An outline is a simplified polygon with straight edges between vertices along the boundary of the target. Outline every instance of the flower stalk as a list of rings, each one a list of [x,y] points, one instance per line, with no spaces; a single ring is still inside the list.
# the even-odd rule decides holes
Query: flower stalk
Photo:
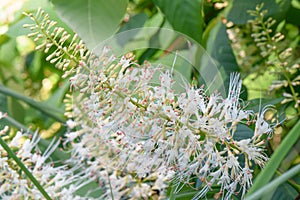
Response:
[[[0,139],[0,144],[7,153],[9,158],[10,157],[11,157],[25,174],[41,193],[44,197],[44,198],[48,200],[52,200],[51,198],[45,190],[41,185],[39,182],[27,168],[23,163],[16,155],[12,150],[6,143],[2,138],[1,136]]]
[[[294,106],[297,111],[298,118],[300,115],[300,98],[299,93],[296,92],[294,87],[300,84],[299,78],[297,77],[291,80],[290,75],[294,73],[295,70],[299,70],[299,64],[293,63],[289,63],[289,59],[291,58],[292,54],[292,49],[290,48],[281,49],[279,42],[285,39],[284,34],[277,33],[271,36],[272,31],[272,27],[277,22],[273,19],[269,18],[266,20],[264,19],[267,12],[266,10],[262,10],[264,4],[262,3],[256,7],[256,10],[248,11],[250,15],[256,17],[255,19],[248,22],[251,26],[253,32],[251,35],[260,51],[261,56],[266,59],[266,64],[270,66],[274,66],[280,73],[278,74],[283,74],[285,81],[278,81],[274,83],[270,88],[270,90],[274,90],[278,89],[282,87],[289,87],[291,95],[285,95],[285,99],[281,103],[286,103],[294,100]]]

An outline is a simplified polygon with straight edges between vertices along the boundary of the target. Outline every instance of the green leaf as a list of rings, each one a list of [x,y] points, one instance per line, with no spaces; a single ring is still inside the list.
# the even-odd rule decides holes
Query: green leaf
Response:
[[[253,99],[248,101],[249,105],[247,106],[247,110],[253,110],[254,112],[258,112],[262,111],[263,108],[267,106],[273,106],[280,103],[284,98],[282,97],[274,99],[269,99],[259,98]]]
[[[103,195],[103,191],[101,191],[101,187],[99,187],[99,184],[94,181],[92,181],[88,183],[80,188],[76,191],[76,195],[83,196],[84,196],[89,193],[88,198],[89,197],[98,198],[102,195]],[[94,191],[90,193],[89,192],[91,191]]]
[[[134,49],[133,49],[131,45],[132,50],[131,51],[137,49],[141,55],[139,56],[138,57],[139,63],[141,63],[146,60],[150,60],[162,47],[162,45],[159,40],[159,37],[161,29],[164,23],[164,18],[161,12],[158,12],[158,13],[154,15],[149,19],[145,22],[144,27],[136,34],[135,41],[139,41],[140,43],[137,43]],[[146,42],[146,46],[143,46],[143,43],[142,42]],[[129,50],[128,45],[124,46]]]
[[[250,138],[253,136],[253,130],[248,127],[247,126],[242,124],[238,124],[236,131],[233,137],[235,141],[236,139],[237,141]]]
[[[217,23],[215,21],[211,22],[215,24],[214,28],[212,28],[209,34],[209,36],[207,40],[206,49],[210,56],[216,60],[219,64],[220,68],[219,70],[223,77],[224,81],[225,88],[228,88],[229,82],[229,74],[233,72],[239,71],[239,68],[232,50],[228,36],[226,30],[226,26],[222,23],[221,18],[222,17],[219,17]]]
[[[70,26],[82,39],[90,49],[94,48],[95,46],[111,36],[116,32],[124,15],[126,11],[128,0],[73,0],[67,2],[63,0],[53,0],[54,7],[58,14],[66,24]]]
[[[37,52],[32,52],[26,56],[26,70],[27,70],[29,74],[31,79],[34,80],[38,80],[42,77],[43,77],[42,73],[42,69],[43,65],[42,66],[43,57],[42,57],[44,52],[40,51],[35,51]]]
[[[300,4],[299,0],[292,0],[291,3],[294,8],[300,9]]]
[[[42,112],[56,120],[60,122],[65,123],[65,120],[63,116],[63,110],[61,110],[57,108],[46,104],[42,102],[38,102],[32,99],[21,94],[17,93],[2,85],[0,85],[0,93],[10,96],[14,98],[22,101],[26,103],[32,107]]]
[[[201,12],[201,0],[153,0],[153,1],[161,10],[165,15],[166,19],[168,20],[175,30],[179,32],[189,36],[198,42],[201,43],[202,34],[203,26],[203,20]]]
[[[7,35],[3,34],[1,35],[0,36],[0,45],[2,45],[9,40],[9,37]]]
[[[200,191],[197,191],[193,190],[195,191],[182,192],[178,193],[175,197],[176,200],[180,200],[191,199]]]
[[[282,185],[278,186],[278,188],[275,188],[274,194],[272,193],[271,192],[272,198],[273,200],[280,199],[296,199],[296,198],[298,194],[298,193],[292,186],[287,183],[283,183]]]
[[[7,113],[8,112],[8,108],[7,97],[6,95],[0,93],[0,112]]]
[[[69,88],[70,86],[70,82],[68,81],[64,81],[64,84],[53,93],[52,94],[49,98],[45,103],[48,105],[54,106],[56,107],[60,107],[62,105],[64,96],[65,96],[66,92]]]
[[[27,17],[25,17],[21,19],[11,26],[5,34],[9,37],[14,38],[15,38],[22,35],[26,35],[30,33],[31,32],[30,29],[27,29],[23,28],[23,25],[26,24],[32,24],[32,20],[29,18]]]
[[[247,11],[250,10],[255,10],[255,7],[263,2],[264,4],[263,10],[265,9],[269,11],[266,15],[266,19],[268,17],[272,17],[279,21],[283,20],[286,13],[290,6],[290,0],[269,1],[259,0],[244,1],[238,0],[232,0],[232,5],[228,13],[227,18],[228,20],[233,22],[235,24],[246,24],[248,20],[253,18],[253,16],[250,16]]]
[[[179,76],[182,75],[189,83],[191,78],[193,68],[191,65],[185,58],[189,56],[190,51],[186,50],[181,50],[183,51],[178,51],[177,54],[169,54],[163,57],[157,61],[157,62],[162,64],[171,68],[174,68],[174,72],[177,72],[173,76],[174,79],[178,81],[175,82],[174,90],[179,89],[183,90],[183,88],[184,87],[180,86],[181,82],[181,78],[183,78]]]
[[[131,19],[128,22],[121,26],[120,31],[119,29],[118,33],[132,30],[133,29],[142,28],[146,21],[147,21],[148,17],[144,12],[137,14],[129,18]],[[131,34],[125,35],[125,36],[121,38],[117,38],[117,41],[119,45],[125,46],[126,44],[127,43],[134,38],[137,33],[137,31],[135,34]]]
[[[163,30],[160,30],[159,36],[159,43],[161,47],[161,49],[165,49],[163,50],[170,48],[170,46],[172,46],[180,34],[179,34],[175,32],[174,33],[170,31],[171,32],[167,32],[164,30],[172,30],[172,25],[166,20],[165,20],[162,26]]]
[[[294,176],[300,173],[300,164],[299,164],[294,167],[277,178],[268,184],[266,186],[267,181],[263,181],[263,179],[259,179],[263,182],[260,184],[256,184],[255,186],[259,185],[256,192],[254,194],[253,191],[254,184],[246,197],[246,200],[252,200],[265,199],[261,197],[265,194],[267,194],[271,191],[275,190],[278,186]],[[270,172],[270,170],[266,172]],[[286,199],[286,195],[284,198]],[[299,124],[300,126],[300,121]],[[273,174],[272,172],[271,175]],[[264,170],[265,172],[265,169]]]
[[[21,13],[24,11],[27,12],[36,12],[33,10],[37,10],[40,6],[50,16],[51,20],[57,21],[57,26],[63,27],[67,32],[72,32],[72,31],[59,17],[53,9],[53,6],[46,0],[41,0],[39,1],[26,1],[21,10],[20,16],[18,20],[12,25],[10,26],[8,31],[4,34],[12,38],[15,38],[22,35],[26,35],[32,32],[27,28],[23,28],[24,23],[25,24],[32,24],[32,20]]]
[[[287,11],[286,18],[287,23],[291,23],[298,26],[300,25],[300,19],[299,21],[300,11],[300,1],[295,0],[291,2],[296,2],[291,4],[293,5],[294,6],[291,6],[289,10]],[[295,4],[295,3],[298,5],[294,5],[292,4]]]
[[[275,151],[271,157],[267,164],[264,168],[258,175],[254,181],[254,183],[250,189],[249,193],[248,191],[248,196],[252,195],[255,191],[259,190],[260,188],[264,186],[271,180],[273,176],[280,164],[294,144],[294,143],[298,141],[300,136],[300,121],[298,121],[298,122],[288,134],[284,139],[277,149]],[[298,172],[300,168],[300,163],[298,166]],[[248,199],[258,199],[256,198],[252,198],[252,197]],[[261,192],[263,193],[266,191],[264,190]],[[285,175],[286,173],[281,176],[281,177]],[[278,186],[277,184],[276,187]]]
[[[189,186],[185,185],[184,183],[180,183],[180,185],[177,185],[177,182],[176,185],[171,184],[169,188],[168,189],[167,193],[168,195],[170,200],[175,200],[192,199],[199,191],[194,189]],[[178,191],[179,187],[181,189]]]
[[[14,63],[13,64],[14,59],[18,56],[18,52],[16,46],[17,45],[15,40],[11,39],[4,44],[0,46],[0,62],[6,67],[10,68]],[[12,69],[10,70],[14,70],[16,69]]]
[[[260,91],[265,91],[269,90],[269,88],[273,81],[277,80],[278,78],[275,74],[269,73],[264,73],[263,75],[257,76],[257,74],[253,74],[250,74],[243,79],[243,85],[244,83],[248,90],[248,99],[261,98],[268,98],[268,95],[265,93]]]
[[[238,66],[234,55],[232,50],[228,36],[226,30],[226,26],[220,21],[219,20],[215,27],[211,30],[210,35],[207,42],[207,50],[210,55],[216,60],[217,60],[220,65],[224,67],[227,73],[236,71],[238,70]]]
[[[143,27],[139,29],[131,29],[124,30],[117,35],[117,41],[121,46],[117,48],[123,49],[122,53],[125,53],[135,51],[135,53],[140,62],[141,62],[146,59],[149,59],[149,53],[150,51],[150,56],[161,46],[158,42],[158,38],[157,36],[161,26],[162,26],[164,19],[163,15],[159,12],[151,17],[152,18],[147,19],[143,25]],[[119,51],[119,49],[114,49],[114,52]],[[143,18],[143,15],[139,16]]]
[[[18,101],[14,98],[8,98],[8,114],[16,120],[21,123],[24,123],[25,113],[25,111],[23,107],[20,103],[19,101]]]
[[[7,97],[6,95],[0,93],[0,112],[5,113],[7,113],[8,112],[8,108]],[[3,129],[6,124],[4,120],[0,120],[0,130]]]

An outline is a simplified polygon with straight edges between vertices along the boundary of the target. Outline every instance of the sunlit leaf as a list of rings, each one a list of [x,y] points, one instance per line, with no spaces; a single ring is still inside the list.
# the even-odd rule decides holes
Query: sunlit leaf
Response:
[[[201,11],[201,0],[192,0],[194,1],[186,0],[154,0],[154,2],[162,11],[165,15],[167,19],[176,31],[185,34],[189,36],[198,42],[201,42],[203,25],[203,21]]]
[[[52,3],[53,3],[58,14],[83,40],[89,48],[92,48],[106,39],[113,35],[118,29],[120,23],[123,18],[126,11],[127,4],[128,0],[73,0],[68,2],[61,0],[53,0]]]

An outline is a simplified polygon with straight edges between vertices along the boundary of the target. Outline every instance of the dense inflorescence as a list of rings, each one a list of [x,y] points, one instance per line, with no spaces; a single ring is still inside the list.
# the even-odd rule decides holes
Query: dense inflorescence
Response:
[[[70,166],[77,166],[69,169],[62,167],[54,168],[55,174],[47,173],[52,179],[40,179],[50,195],[56,192],[56,184],[60,185],[63,195],[71,194],[83,184],[82,180],[96,181],[103,192],[101,198],[128,199],[149,198],[156,194],[163,198],[171,182],[176,186],[175,192],[180,191],[182,183],[189,184],[192,179],[197,178],[201,183],[200,187],[195,199],[204,197],[214,184],[220,187],[218,195],[224,199],[228,199],[233,195],[239,194],[243,197],[252,184],[253,164],[263,167],[268,158],[264,153],[264,140],[270,136],[272,129],[264,119],[265,110],[258,114],[250,110],[246,110],[245,105],[239,98],[242,83],[238,74],[232,74],[227,97],[223,97],[217,92],[207,96],[204,88],[197,88],[184,81],[180,82],[184,90],[180,93],[175,86],[176,81],[173,77],[172,71],[162,66],[153,66],[148,62],[140,66],[134,59],[134,55],[130,53],[119,58],[114,56],[107,47],[93,55],[75,35],[68,44],[69,34],[56,26],[55,22],[49,20],[47,15],[40,9],[36,15],[27,14],[34,20],[35,24],[24,26],[32,28],[33,33],[29,35],[42,42],[36,49],[44,48],[47,53],[51,47],[55,49],[47,58],[65,72],[64,77],[69,76],[73,93],[66,98],[66,114],[69,118],[67,124],[69,131],[65,134],[66,138],[62,145],[71,152],[71,158],[66,162]],[[32,165],[34,169],[44,170],[50,168],[41,164],[46,160],[58,144],[54,142],[46,153]],[[244,135],[240,133],[241,128],[247,128],[248,133],[251,129],[246,126],[251,124],[254,128],[251,134]],[[29,153],[35,147],[38,140],[34,139],[27,142],[31,144]],[[19,183],[8,183],[19,188]],[[24,191],[31,191],[31,188],[21,190],[20,195]],[[59,180],[53,178],[59,175],[61,176]],[[28,146],[23,144],[20,149]],[[62,174],[57,173],[60,169]]]
[[[54,140],[50,143],[48,148],[43,152],[37,147],[40,139],[37,132],[32,135],[18,131],[14,137],[9,141],[9,147],[14,150],[16,155],[51,197],[55,199],[87,199],[74,194],[81,186],[80,184],[86,185],[89,181],[84,180],[85,175],[81,173],[75,174],[74,172],[77,168],[70,168],[66,165],[55,166],[53,162],[51,161],[50,156],[57,147],[60,141]],[[1,178],[0,185],[0,199],[43,199],[43,196],[38,188],[36,187],[13,159],[7,156],[7,152],[0,146],[0,174]],[[2,137],[7,134],[9,127],[7,126],[2,130],[0,130],[0,134]],[[0,111],[0,120],[2,115]],[[70,183],[73,186],[69,187]],[[2,117],[5,117],[4,113]]]
[[[175,181],[188,183],[191,178],[197,176],[203,183],[204,187],[199,193],[199,197],[203,197],[213,184],[221,185],[221,192],[227,198],[238,191],[244,195],[251,185],[252,173],[252,162],[263,166],[267,159],[263,152],[264,135],[272,132],[268,123],[263,119],[264,111],[255,119],[254,112],[244,109],[244,105],[239,99],[241,87],[241,82],[238,74],[232,75],[227,98],[223,98],[217,92],[208,97],[203,89],[192,87],[186,83],[184,92],[178,93],[176,89],[172,87],[175,82],[169,70],[149,65],[137,66],[131,54],[123,56],[120,60],[111,61],[111,56],[103,54],[101,58],[104,62],[89,66],[90,71],[86,73],[82,70],[70,79],[72,87],[81,94],[73,96],[71,107],[73,111],[74,121],[72,125],[76,124],[77,130],[67,134],[68,140],[81,148],[73,147],[73,155],[79,160],[87,160],[86,170],[94,174],[104,168],[110,168],[136,174],[140,179],[154,172],[164,175],[173,173]],[[255,130],[252,137],[236,140],[240,124],[255,123]],[[155,75],[159,75],[159,81],[156,81]]]

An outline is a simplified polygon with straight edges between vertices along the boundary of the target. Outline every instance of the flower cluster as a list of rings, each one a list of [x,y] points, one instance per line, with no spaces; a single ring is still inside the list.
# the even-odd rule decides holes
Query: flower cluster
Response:
[[[253,163],[263,167],[268,158],[263,152],[265,140],[272,131],[271,127],[264,119],[265,110],[257,115],[250,110],[245,110],[245,105],[239,98],[242,84],[238,74],[232,74],[227,97],[223,97],[217,92],[207,96],[204,88],[197,88],[184,81],[180,83],[184,89],[179,91],[171,71],[162,66],[153,66],[147,62],[140,66],[134,59],[134,55],[130,53],[118,58],[113,55],[108,48],[104,48],[97,56],[87,51],[83,44],[75,38],[68,47],[63,47],[69,36],[66,32],[59,32],[60,28],[54,27],[54,34],[50,31],[55,25],[40,9],[36,16],[29,14],[36,24],[32,25],[24,25],[35,31],[30,35],[43,42],[37,48],[46,48],[46,53],[51,46],[56,46],[56,50],[49,57],[50,62],[58,62],[58,67],[65,71],[65,76],[69,75],[73,94],[66,99],[66,115],[70,118],[67,122],[69,130],[65,135],[66,139],[63,144],[65,148],[71,151],[71,158],[67,161],[68,165],[74,166],[82,172],[75,174],[75,170],[61,170],[66,174],[61,174],[61,179],[65,178],[62,182],[53,180],[67,191],[64,195],[72,194],[83,179],[96,181],[103,192],[101,197],[116,199],[146,199],[158,195],[163,198],[169,185],[173,182],[179,191],[182,183],[192,185],[189,180],[197,178],[201,184],[195,199],[204,197],[214,184],[221,188],[218,194],[227,199],[236,194],[243,196],[252,184]],[[37,162],[45,161],[57,146],[53,144]],[[50,181],[46,179],[41,179],[43,185],[46,189]],[[44,170],[46,165],[38,165],[32,169]],[[32,139],[31,146],[35,147],[38,139]],[[59,173],[55,172],[50,178],[56,177]],[[252,132],[248,126],[255,127]],[[66,178],[71,176],[71,181]],[[42,176],[34,173],[37,177]]]
[[[279,76],[283,73],[283,77],[280,77],[281,80],[274,81],[270,88],[271,91],[277,90],[283,88],[288,88],[284,94],[284,99],[282,103],[294,102],[294,107],[298,110],[298,114],[300,114],[300,98],[299,94],[296,89],[300,84],[300,79],[299,70],[300,68],[299,61],[292,61],[293,54],[293,50],[291,47],[287,47],[282,41],[286,38],[283,34],[279,32],[271,33],[273,32],[272,28],[276,22],[275,20],[270,17],[265,20],[265,16],[268,10],[262,10],[263,4],[256,6],[256,10],[249,11],[250,15],[254,16],[256,18],[249,21],[252,31],[251,37],[253,38],[256,45],[260,51],[261,56],[266,59],[267,66],[273,66],[275,71]]]
[[[232,75],[227,98],[223,98],[219,94],[215,93],[210,96],[205,95],[204,89],[191,87],[187,82],[185,86],[185,92],[179,94],[173,86],[175,82],[169,70],[165,70],[161,67],[153,67],[148,64],[140,66],[134,61],[132,54],[125,55],[121,59],[113,61],[110,55],[105,51],[101,58],[102,62],[89,66],[89,72],[82,69],[70,79],[72,87],[81,93],[73,96],[72,103],[74,121],[77,129],[67,134],[68,140],[73,143],[73,155],[80,160],[87,161],[86,172],[94,174],[104,168],[114,169],[136,174],[136,176],[142,178],[154,172],[163,175],[173,173],[176,181],[188,183],[191,178],[196,176],[200,179],[204,187],[199,193],[198,197],[203,197],[212,185],[216,184],[221,186],[220,192],[227,197],[240,192],[244,195],[252,183],[252,163],[263,166],[267,159],[263,152],[264,136],[272,131],[269,125],[263,118],[264,111],[255,119],[254,113],[245,109],[239,98],[241,87],[241,82],[238,74]],[[239,138],[239,129],[255,122],[255,130],[249,138]],[[160,81],[155,81],[158,75]]]
[[[43,49],[44,52],[47,53],[54,47],[54,51],[45,59],[51,63],[55,63],[56,67],[64,71],[65,73],[62,77],[66,77],[73,72],[75,67],[85,62],[90,53],[87,49],[82,40],[78,39],[77,34],[71,35],[61,27],[57,27],[57,22],[49,19],[49,15],[39,8],[36,14],[34,15],[31,13],[23,13],[32,19],[36,24],[24,24],[23,27],[28,28],[32,31],[27,37],[34,38],[34,42],[40,42],[40,44],[34,49],[38,50]],[[75,59],[79,57],[81,59]]]
[[[38,145],[40,138],[36,132],[31,139],[28,134],[18,131],[9,143],[9,147],[14,150],[16,155],[32,174],[51,197],[55,199],[87,199],[74,194],[82,186],[79,184],[88,184],[82,179],[85,175],[73,173],[77,168],[69,168],[65,165],[61,166],[55,166],[53,162],[49,161],[49,157],[57,147],[60,141],[53,140],[47,149],[43,153],[39,150]],[[0,175],[1,179],[0,184],[0,199],[44,199],[40,191],[34,185],[13,159],[8,157],[6,152],[0,145]],[[7,125],[0,133],[1,136],[5,135],[9,129]],[[0,112],[0,119],[2,114]]]

